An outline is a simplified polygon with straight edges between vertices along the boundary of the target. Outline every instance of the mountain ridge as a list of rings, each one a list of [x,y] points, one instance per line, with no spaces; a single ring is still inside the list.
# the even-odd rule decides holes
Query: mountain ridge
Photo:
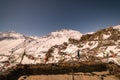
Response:
[[[0,38],[3,38],[5,39],[0,40],[0,71],[4,71],[11,67],[16,65],[19,64],[32,64],[45,63],[43,64],[52,63],[59,63],[73,60],[74,61],[92,61],[94,62],[99,61],[107,63],[112,62],[118,65],[120,65],[120,58],[119,60],[120,52],[120,30],[119,32],[120,26],[115,26],[99,30],[91,34],[81,34],[79,31],[69,30],[64,29],[49,33],[50,34],[42,37],[25,36],[16,32],[10,32],[6,33],[2,32],[6,35],[2,35],[2,33],[0,33],[1,34]],[[78,55],[77,54],[78,50],[81,50],[79,51],[80,55],[80,59],[78,59]],[[16,37],[14,39],[10,38],[11,39],[8,39],[9,37]],[[8,38],[5,38],[3,37],[8,37]]]

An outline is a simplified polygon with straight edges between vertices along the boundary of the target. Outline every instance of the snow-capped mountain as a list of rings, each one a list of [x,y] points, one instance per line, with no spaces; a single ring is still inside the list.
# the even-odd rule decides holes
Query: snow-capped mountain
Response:
[[[112,28],[117,29],[120,31],[120,25],[115,26]]]
[[[120,31],[117,29],[112,28],[114,27],[108,27],[110,28],[103,29],[96,32],[92,34],[88,34],[82,35],[81,39],[77,40],[75,39],[69,38],[69,42],[61,44],[62,45],[56,45],[52,47],[48,50],[47,55],[48,59],[47,59],[49,63],[52,62],[52,64],[55,60],[57,62],[62,61],[77,60],[77,51],[80,50],[79,52],[81,55],[80,61],[90,60],[93,59],[93,61],[97,61],[100,60],[102,62],[113,62],[119,65],[120,65],[120,46],[119,48],[120,44]]]
[[[25,36],[16,32],[13,31],[9,32],[1,32],[0,35],[1,40],[0,41],[0,70],[4,70],[1,68],[7,68],[15,65],[20,63],[24,64],[28,64],[43,63],[45,62],[44,57],[45,59],[45,55],[49,48],[57,44],[58,44],[58,45],[63,43],[64,42],[68,42],[69,37],[70,38],[81,39],[79,38],[83,35],[80,32],[72,30],[68,30],[62,29],[64,30],[58,30],[60,31],[53,32],[46,36],[41,37]],[[34,60],[32,59],[36,59],[36,63]],[[6,66],[7,65],[9,66]]]
[[[1,32],[0,34],[0,38],[6,37],[8,37],[1,40],[0,41],[0,70],[3,71],[17,64],[27,64],[50,63],[58,63],[72,60],[79,61],[84,61],[91,60],[96,62],[99,61],[108,63],[112,61],[113,62],[116,64],[120,65],[120,26],[114,26],[116,27],[111,27],[94,32],[89,34],[82,34],[78,31],[71,30],[67,30],[65,29],[53,32],[52,32],[48,35],[41,37],[25,36],[21,34],[14,32]],[[14,39],[9,39],[9,37],[14,37]]]
[[[20,39],[25,38],[24,35],[21,34],[14,31],[9,31],[7,32],[0,32],[0,40],[9,39]]]

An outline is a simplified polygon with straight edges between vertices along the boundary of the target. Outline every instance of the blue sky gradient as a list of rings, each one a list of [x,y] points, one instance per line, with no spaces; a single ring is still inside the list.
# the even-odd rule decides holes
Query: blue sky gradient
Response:
[[[119,25],[120,23],[120,0],[0,0],[0,30],[1,32],[5,31],[9,31],[13,30],[26,35],[30,35],[34,36],[34,35],[38,36],[42,36],[54,31],[62,29],[71,29],[80,31],[82,33],[90,32],[94,31],[111,26]]]

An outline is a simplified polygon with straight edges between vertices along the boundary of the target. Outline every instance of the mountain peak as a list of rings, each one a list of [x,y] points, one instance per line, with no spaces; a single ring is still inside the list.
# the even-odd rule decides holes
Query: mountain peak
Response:
[[[73,30],[69,29],[60,29],[62,30],[58,30],[54,32],[51,32],[50,35],[55,37],[59,36],[60,37],[64,36],[77,39],[80,39],[80,37],[82,34],[78,31]]]
[[[115,26],[112,28],[116,29],[119,29],[120,31],[120,25]]]
[[[8,31],[4,32],[0,32],[0,37],[2,40],[7,39],[19,39],[24,38],[24,35],[16,32],[17,31]]]

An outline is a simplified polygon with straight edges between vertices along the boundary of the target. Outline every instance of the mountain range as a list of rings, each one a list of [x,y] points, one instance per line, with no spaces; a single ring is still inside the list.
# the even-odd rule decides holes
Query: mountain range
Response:
[[[78,62],[84,61],[88,61],[99,62],[110,63],[110,62],[120,65],[120,25],[116,25],[118,26],[112,26],[105,29],[102,29],[95,32],[84,34],[83,34],[78,31],[68,29],[64,29],[49,33],[48,35],[41,37],[28,36],[18,33],[14,31],[4,32],[0,32],[0,72],[6,71],[8,69],[19,64],[37,64],[44,63],[42,64],[55,63],[60,63],[70,61],[80,61]]]

